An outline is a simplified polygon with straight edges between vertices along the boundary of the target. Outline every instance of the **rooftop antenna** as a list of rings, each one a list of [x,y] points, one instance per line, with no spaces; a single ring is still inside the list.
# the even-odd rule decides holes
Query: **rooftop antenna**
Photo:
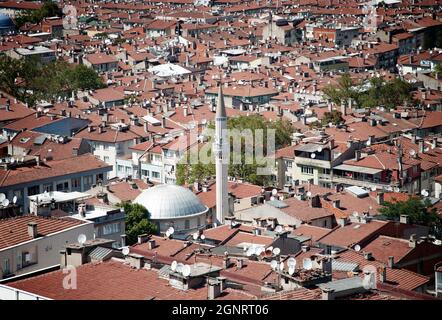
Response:
[[[184,277],[188,277],[190,275],[191,271],[191,269],[189,265],[184,265],[182,269],[182,274]]]
[[[280,248],[275,247],[272,251],[272,253],[276,256],[278,256],[279,255],[281,251]]]
[[[130,253],[130,251],[129,247],[125,246],[127,247],[123,247],[122,249],[122,253],[125,257],[126,256]]]
[[[303,269],[307,270],[311,270],[312,268],[312,262],[310,258],[307,258],[303,259]]]
[[[85,245],[84,244],[87,240],[87,239],[86,235],[82,234],[81,233],[78,237],[78,243],[80,243],[81,245]]]

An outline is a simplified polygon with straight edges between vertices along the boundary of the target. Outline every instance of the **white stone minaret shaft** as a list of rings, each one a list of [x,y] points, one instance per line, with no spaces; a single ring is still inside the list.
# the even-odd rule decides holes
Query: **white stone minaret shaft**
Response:
[[[215,122],[215,136],[214,151],[216,162],[216,221],[219,225],[224,223],[224,218],[229,214],[228,187],[228,182],[227,178],[228,174],[228,168],[229,154],[227,136],[227,119],[222,88],[222,84],[220,84],[219,88]]]

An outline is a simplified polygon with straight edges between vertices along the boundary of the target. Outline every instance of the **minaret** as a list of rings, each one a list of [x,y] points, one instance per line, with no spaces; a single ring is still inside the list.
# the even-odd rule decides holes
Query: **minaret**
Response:
[[[228,183],[227,179],[228,171],[228,164],[229,154],[227,136],[227,119],[222,88],[222,84],[220,82],[218,94],[218,100],[215,121],[215,135],[214,152],[216,160],[216,224],[224,224],[224,217],[228,215],[229,210],[228,203]]]

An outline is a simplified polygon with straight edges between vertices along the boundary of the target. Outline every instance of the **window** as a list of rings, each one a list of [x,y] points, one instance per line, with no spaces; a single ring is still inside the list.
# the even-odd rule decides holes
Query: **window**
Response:
[[[185,222],[184,230],[185,229],[190,229],[190,221],[186,219]]]
[[[199,217],[197,217],[197,225],[198,227],[201,226],[201,218]]]
[[[40,193],[40,189],[39,185],[35,185],[37,186],[28,187],[27,192],[28,190],[28,196],[35,195]]]
[[[5,275],[9,275],[11,272],[10,265],[10,261],[9,259],[5,259],[3,262],[2,271],[3,269],[3,274]]]
[[[149,171],[147,170],[141,170],[141,175],[144,176],[149,176]]]
[[[93,176],[91,175],[87,176],[86,175],[83,179],[84,190],[85,189],[90,189],[91,185],[92,187],[93,181]]]
[[[48,184],[43,184],[43,192],[47,192],[45,191],[49,192],[54,191],[53,186],[53,184],[51,183],[46,183]]]
[[[81,187],[81,179],[79,178],[74,178],[72,179],[71,180],[71,186],[74,190],[74,188],[77,189]]]
[[[120,165],[117,166],[117,171],[123,173],[124,173],[124,166]]]
[[[152,171],[152,178],[154,178],[159,179],[160,177],[160,173],[155,171]]]
[[[103,225],[103,235],[107,235],[116,233],[120,232],[121,228],[120,227],[120,223],[118,222],[116,223],[114,223]]]
[[[13,192],[13,196],[17,197],[17,202],[21,202],[23,198],[23,193],[21,189],[17,189],[19,190],[14,190]]]
[[[301,171],[304,175],[305,174],[313,175],[313,167],[307,166],[301,166]]]
[[[103,144],[103,150],[109,150],[109,145],[107,144]]]
[[[292,168],[293,162],[291,161],[286,161],[286,167],[288,168]]]
[[[65,182],[57,183],[56,188],[57,191],[65,191],[69,190],[69,184],[66,180]]]
[[[110,159],[109,156],[104,156],[103,161],[107,163],[109,163]]]

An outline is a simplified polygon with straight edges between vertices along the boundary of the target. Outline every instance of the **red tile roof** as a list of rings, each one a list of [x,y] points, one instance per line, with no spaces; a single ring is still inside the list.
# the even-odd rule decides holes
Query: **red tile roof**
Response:
[[[38,224],[37,229],[38,235],[42,237],[45,236],[84,224],[87,222],[67,217],[68,218],[58,218],[46,217],[31,215],[22,216],[0,220],[0,250],[28,241],[32,240],[28,233],[28,223],[35,222]]]

